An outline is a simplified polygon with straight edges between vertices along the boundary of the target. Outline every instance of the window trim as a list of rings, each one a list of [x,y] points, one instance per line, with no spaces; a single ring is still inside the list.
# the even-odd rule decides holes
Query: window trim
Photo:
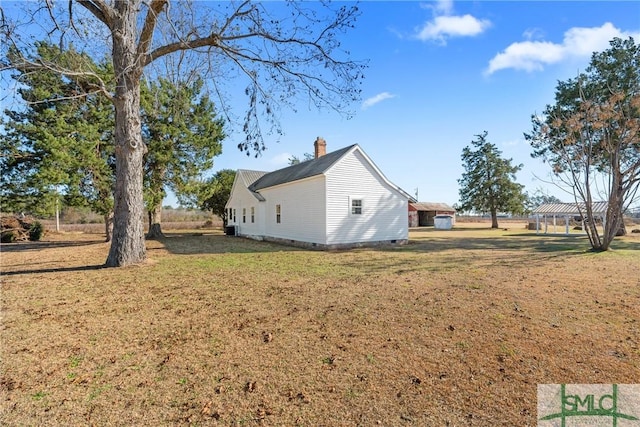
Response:
[[[280,224],[281,222],[281,204],[276,204],[275,207],[276,220],[276,224]]]
[[[359,196],[350,196],[349,199],[349,215],[352,216],[362,216],[364,213],[364,198]],[[354,206],[354,202],[359,202],[359,206]],[[359,212],[355,212],[353,211],[359,208]]]

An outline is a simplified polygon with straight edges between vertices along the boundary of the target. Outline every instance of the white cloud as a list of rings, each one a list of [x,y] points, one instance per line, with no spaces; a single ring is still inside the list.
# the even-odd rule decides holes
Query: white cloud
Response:
[[[616,37],[624,37],[623,32],[615,27],[611,23],[607,22],[602,27],[588,28],[582,28],[578,27],[569,29],[564,36],[563,44],[566,50],[572,55],[590,57],[593,52],[602,51],[608,48],[610,40]]]
[[[387,99],[390,99],[395,97],[395,95],[391,94],[388,92],[383,92],[378,94],[363,101],[362,105],[362,109],[364,110]]]
[[[456,37],[468,37],[475,36],[483,32],[492,25],[489,20],[479,19],[469,14],[461,15],[453,15],[453,0],[441,0],[432,5],[425,6],[426,8],[431,9],[434,16],[432,20],[428,21],[420,28],[415,32],[415,37],[422,41],[435,40],[445,45],[447,38]]]
[[[439,0],[435,2],[435,5],[430,5],[429,7],[433,9],[436,13],[436,14],[441,15],[439,14],[447,15],[451,14],[453,10],[453,0]]]
[[[544,64],[548,64],[558,62],[563,59],[565,52],[564,48],[560,45],[549,42],[526,41],[512,44],[492,59],[489,64],[488,75],[498,70],[508,68],[513,68],[528,71],[542,70]]]
[[[523,70],[528,72],[541,70],[547,65],[558,63],[562,61],[574,58],[589,58],[592,53],[608,49],[609,41],[615,37],[625,38],[629,36],[639,37],[637,34],[625,33],[607,22],[600,27],[585,28],[581,27],[574,27],[565,32],[562,43],[557,43],[541,41],[526,41],[513,43],[491,59],[485,74],[491,74],[499,70],[512,68],[518,70]]]
[[[479,34],[490,27],[491,23],[487,20],[480,20],[468,14],[461,16],[436,16],[433,21],[427,22],[420,32],[416,35],[419,39],[424,41],[429,40],[436,40],[443,41],[448,37],[455,37],[474,36]]]
[[[533,40],[542,39],[543,37],[543,30],[539,28],[528,28],[528,29],[524,31],[523,36],[526,40]]]

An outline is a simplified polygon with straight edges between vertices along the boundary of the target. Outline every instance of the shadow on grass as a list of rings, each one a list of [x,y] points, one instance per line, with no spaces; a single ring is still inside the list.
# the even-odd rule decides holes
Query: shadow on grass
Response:
[[[0,244],[0,252],[16,252],[32,250],[41,250],[54,248],[77,247],[106,243],[104,239],[102,240],[92,240],[76,241],[72,240],[58,241],[46,241],[26,242],[6,243]]]
[[[413,237],[406,246],[378,247],[369,250],[400,252],[439,252],[464,249],[473,250],[508,251],[524,251],[532,253],[546,253],[564,256],[571,254],[576,255],[590,251],[590,247],[587,237],[583,235],[537,235],[533,233],[520,233],[489,235],[477,235],[459,234],[454,232],[446,235],[430,235],[412,231]],[[248,238],[217,234],[195,233],[165,233],[166,237],[159,240],[163,245],[165,249],[174,254],[190,255],[195,254],[257,253],[292,251],[304,251],[308,249],[277,243],[253,240]],[[613,250],[640,250],[640,241],[615,239],[611,246]],[[479,232],[479,228],[458,229],[457,230]],[[338,251],[348,251],[351,249],[342,249]],[[148,251],[160,250],[152,248]],[[493,230],[497,233],[502,232]]]
[[[103,264],[99,265],[80,266],[72,267],[48,268],[39,269],[35,269],[14,271],[2,272],[2,276],[7,276],[26,275],[30,274],[53,273],[76,272],[99,270],[107,267]]]
[[[485,234],[473,235],[459,234],[454,231],[444,237],[441,231],[438,235],[429,236],[428,232],[411,233],[418,237],[410,240],[409,250],[423,251],[421,250],[438,251],[455,249],[500,250],[524,250],[534,252],[565,252],[569,251],[579,253],[590,251],[590,246],[587,236],[583,234],[550,234],[520,233],[497,234],[501,231],[488,229],[468,228],[470,229],[459,229],[459,231],[479,231]],[[615,238],[611,245],[611,250],[640,250],[640,242],[627,238]]]
[[[350,249],[327,251],[328,254],[369,251],[399,255],[384,260],[374,259],[359,260],[352,266],[367,271],[390,270],[399,273],[416,269],[445,270],[476,262],[505,265],[554,259],[569,260],[573,257],[588,253],[590,248],[587,238],[583,235],[537,235],[533,233],[518,233],[506,234],[502,232],[474,234],[479,231],[476,227],[471,233],[416,233],[412,231],[412,238],[408,245],[402,246]],[[302,248],[215,233],[183,232],[169,233],[163,238],[157,241],[161,244],[147,249],[150,256],[155,251],[164,250],[177,255],[188,255],[296,252],[308,251]],[[40,250],[63,247],[79,247],[105,243],[102,241],[88,240],[86,241],[70,241],[36,242],[2,245],[2,251],[13,251]],[[27,270],[1,272],[3,276],[25,275],[29,274],[75,272],[98,270],[106,267],[102,264],[70,267],[31,268]],[[612,251],[621,250],[640,251],[640,240],[626,238],[613,240]],[[435,262],[425,262],[424,256],[435,255],[442,253]],[[419,257],[402,257],[403,253],[419,255]]]
[[[391,248],[379,248],[383,252],[390,254],[382,259],[378,257],[372,258],[360,257],[346,262],[353,268],[368,273],[392,273],[401,274],[418,271],[445,272],[471,267],[486,268],[499,267],[510,268],[526,266],[555,260],[565,263],[571,263],[573,259],[581,257],[592,252],[587,238],[583,236],[542,236],[525,233],[486,237],[476,237],[448,235],[447,237],[435,236],[411,240],[407,246]],[[640,242],[625,240],[614,240],[611,253],[621,250],[640,251]]]
[[[170,233],[165,232],[165,237],[157,239],[164,247],[164,249],[174,254],[184,255],[205,254],[250,253],[258,253],[292,251],[302,251],[305,249],[270,242],[260,241],[242,237],[210,233]],[[162,250],[162,248],[150,248],[147,252],[152,252],[156,250]]]

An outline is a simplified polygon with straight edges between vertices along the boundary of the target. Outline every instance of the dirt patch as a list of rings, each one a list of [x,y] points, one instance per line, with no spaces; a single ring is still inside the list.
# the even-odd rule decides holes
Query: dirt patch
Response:
[[[161,241],[147,241],[150,264],[122,269],[101,269],[109,249],[99,235],[73,234],[51,235],[38,244],[2,246],[2,321],[0,325],[0,394],[3,425],[348,425],[423,426],[427,425],[516,426],[536,425],[536,388],[539,383],[640,383],[640,276],[640,237],[617,238],[610,253],[593,254],[583,236],[538,236],[525,230],[523,225],[508,231],[472,228],[447,231],[419,230],[411,233],[411,244],[398,248],[321,252],[304,250],[210,233],[170,233]]]

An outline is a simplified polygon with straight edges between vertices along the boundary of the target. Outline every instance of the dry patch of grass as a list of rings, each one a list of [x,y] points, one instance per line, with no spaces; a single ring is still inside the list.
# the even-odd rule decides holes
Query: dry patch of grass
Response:
[[[160,242],[148,241],[150,263],[125,269],[101,269],[109,247],[96,235],[74,234],[50,235],[45,242],[2,246],[2,320],[0,326],[0,393],[3,425],[380,425],[390,426],[425,425],[523,426],[536,424],[536,384],[541,383],[640,383],[640,237],[631,236],[615,241],[611,253],[590,254],[584,237],[539,236],[515,226],[507,231],[465,228],[448,231],[419,230],[411,233],[411,244],[398,248],[316,252],[208,233],[174,233]]]

